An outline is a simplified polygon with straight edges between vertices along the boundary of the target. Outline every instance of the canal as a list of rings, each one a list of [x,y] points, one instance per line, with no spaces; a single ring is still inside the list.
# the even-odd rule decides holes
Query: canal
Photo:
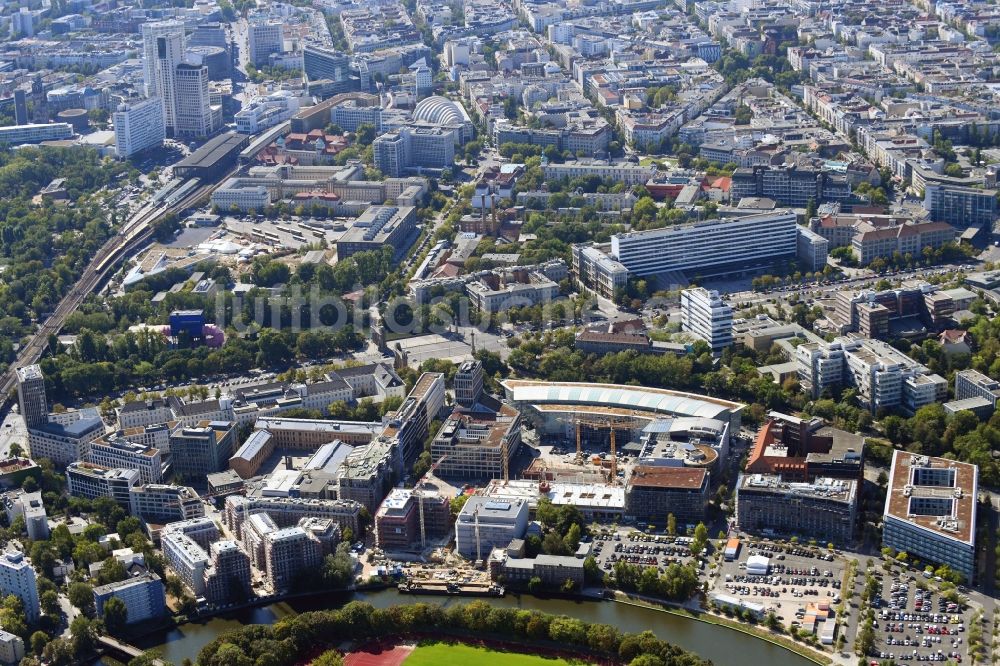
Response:
[[[778,646],[731,629],[651,609],[606,601],[581,601],[539,598],[526,595],[508,595],[503,598],[488,598],[489,603],[502,606],[535,609],[551,614],[573,616],[588,622],[610,624],[626,632],[639,632],[650,629],[660,637],[712,661],[717,666],[745,666],[749,664],[775,666],[812,666],[813,662]],[[286,616],[311,610],[335,607],[352,600],[364,601],[378,607],[422,601],[447,605],[470,601],[446,597],[401,596],[393,589],[350,594],[331,594],[240,611],[229,615],[216,617],[201,623],[191,623],[166,631],[151,634],[135,644],[144,649],[156,648],[164,659],[179,665],[184,658],[195,660],[200,648],[222,633],[247,624],[270,624]]]

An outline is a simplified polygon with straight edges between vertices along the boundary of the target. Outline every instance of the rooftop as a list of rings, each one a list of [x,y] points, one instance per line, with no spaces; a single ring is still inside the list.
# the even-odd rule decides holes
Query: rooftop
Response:
[[[692,468],[638,465],[634,468],[628,483],[629,487],[653,488],[687,490],[696,490],[702,488],[708,474],[707,470],[703,468]]]
[[[729,415],[743,410],[744,404],[695,394],[664,389],[607,384],[552,382],[510,379],[502,383],[508,395],[517,403],[536,403],[585,404],[636,409],[646,412],[661,413],[665,416],[675,415],[704,417],[729,421]]]
[[[918,455],[896,449],[894,453],[884,513],[886,519],[893,518],[939,536],[972,545],[975,538],[975,516],[978,485],[978,469],[975,465],[934,457]]]

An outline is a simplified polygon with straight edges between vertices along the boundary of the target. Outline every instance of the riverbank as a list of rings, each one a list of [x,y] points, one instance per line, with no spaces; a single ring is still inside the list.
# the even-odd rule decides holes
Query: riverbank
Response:
[[[712,622],[698,621],[689,613],[664,613],[661,608],[645,604],[612,603],[588,597],[554,598],[513,593],[501,598],[483,598],[491,606],[541,611],[553,615],[565,615],[593,623],[609,624],[631,633],[651,630],[659,637],[713,661],[718,666],[752,663],[773,666],[812,666],[823,662],[743,631],[719,632]],[[312,593],[265,606],[244,607],[197,619],[164,632],[149,634],[134,643],[139,647],[152,650],[166,660],[178,665],[185,659],[195,660],[203,646],[223,634],[249,624],[273,624],[287,617],[308,611],[338,608],[352,601],[360,601],[382,608],[410,601],[417,601],[447,607],[468,603],[469,600],[450,597],[430,597],[414,599],[408,595],[399,595],[394,588],[371,591]]]
[[[644,608],[712,625],[725,627],[763,641],[792,652],[820,666],[829,666],[833,663],[833,659],[827,655],[819,653],[788,638],[769,631],[765,632],[754,626],[732,620],[723,616],[705,612],[696,612],[683,605],[662,601],[650,601],[630,597],[622,593],[617,593],[613,600],[617,603]]]

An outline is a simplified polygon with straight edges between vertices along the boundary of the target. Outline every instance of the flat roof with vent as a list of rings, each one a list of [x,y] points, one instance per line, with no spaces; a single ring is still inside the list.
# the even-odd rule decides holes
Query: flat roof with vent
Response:
[[[884,517],[903,521],[941,536],[970,544],[974,543],[976,500],[978,489],[978,467],[971,464],[896,450],[894,453],[884,513]]]

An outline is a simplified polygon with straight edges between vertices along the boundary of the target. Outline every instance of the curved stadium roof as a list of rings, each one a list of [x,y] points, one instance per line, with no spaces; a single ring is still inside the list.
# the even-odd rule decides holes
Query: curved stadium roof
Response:
[[[414,120],[424,121],[436,124],[461,124],[469,121],[466,113],[458,103],[441,96],[431,96],[422,100],[415,106],[412,116]]]
[[[742,410],[743,404],[695,394],[659,389],[609,384],[535,382],[523,380],[509,380],[502,383],[514,402],[534,404],[599,405],[652,412],[664,415],[691,416],[729,421],[729,416]]]

